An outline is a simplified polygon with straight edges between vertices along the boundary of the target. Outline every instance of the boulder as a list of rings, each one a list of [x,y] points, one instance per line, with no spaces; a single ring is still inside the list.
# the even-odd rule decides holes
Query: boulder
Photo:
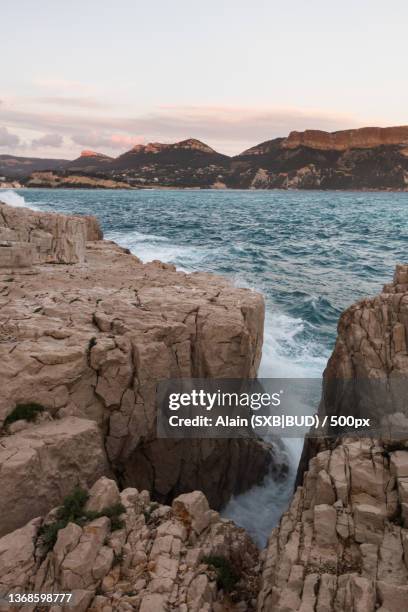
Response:
[[[61,214],[35,211],[24,208],[10,206],[0,202],[0,246],[0,266],[9,268],[20,267],[41,263],[61,263],[70,264],[84,261],[87,236],[88,230],[94,240],[97,233],[96,228],[97,224],[96,220],[83,218]]]
[[[102,477],[92,486],[89,492],[89,498],[86,504],[86,510],[96,512],[100,512],[104,509],[120,503],[120,495],[118,487],[115,481],[112,480],[105,477]]]
[[[23,525],[32,518],[44,513],[62,501],[63,497],[71,492],[76,485],[88,486],[93,484],[101,475],[110,473],[104,449],[102,436],[95,422],[88,420],[71,417],[64,419],[45,423],[13,435],[4,437],[0,449],[0,489],[2,493],[0,499],[0,536]]]
[[[201,491],[194,491],[194,492],[181,495],[174,499],[172,506],[173,511],[176,517],[186,525],[190,527],[198,536],[202,531],[208,527],[211,519],[211,512],[206,498]]]

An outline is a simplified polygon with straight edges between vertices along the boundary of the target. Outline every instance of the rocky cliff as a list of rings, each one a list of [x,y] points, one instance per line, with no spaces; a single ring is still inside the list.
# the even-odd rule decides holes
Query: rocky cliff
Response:
[[[0,534],[16,528],[60,502],[76,483],[88,486],[103,474],[113,474],[121,485],[148,489],[154,498],[165,503],[184,491],[203,490],[213,508],[219,508],[232,494],[244,490],[267,473],[272,450],[259,440],[156,440],[156,383],[162,379],[185,377],[254,377],[261,357],[264,308],[262,296],[249,290],[235,288],[222,278],[207,274],[186,274],[159,262],[144,264],[116,244],[99,239],[101,235],[96,219],[30,211],[0,204],[0,258],[0,344],[1,372],[0,422],[2,441],[0,452],[0,488],[8,493],[0,499]]]
[[[408,436],[389,437],[383,429],[380,436],[326,438],[306,441],[303,458],[299,469],[300,483],[289,508],[272,534],[265,552],[258,610],[278,612],[300,611],[357,612],[400,612],[406,608],[408,591]],[[408,266],[397,266],[393,283],[386,285],[379,296],[361,301],[347,310],[340,319],[336,345],[325,372],[320,412],[327,415],[354,414],[365,409],[380,415],[390,415],[392,406],[401,434],[406,424],[406,394],[394,393],[396,382],[406,391],[408,366],[407,335],[408,329]],[[379,387],[388,390],[382,398],[373,394]],[[374,387],[367,388],[366,381],[374,381]]]
[[[256,375],[262,344],[263,302],[259,294],[230,286],[225,279],[205,274],[185,274],[159,262],[145,264],[112,242],[104,241],[96,219],[33,212],[0,204],[2,247],[10,252],[0,260],[0,384],[0,597],[13,592],[73,592],[72,606],[54,605],[53,611],[219,612],[253,610],[271,612],[403,612],[408,598],[408,436],[389,437],[386,427],[370,436],[327,436],[306,440],[295,495],[261,555],[243,531],[211,510],[261,478],[273,458],[274,449],[253,438],[245,440],[158,440],[155,435],[155,391],[157,380],[175,377],[243,377]],[[400,433],[406,423],[406,376],[408,369],[408,265],[401,265],[378,297],[362,300],[345,311],[339,322],[337,342],[324,374],[320,415],[362,414],[369,407],[378,418],[393,417]],[[21,245],[29,245],[31,257],[23,261],[19,254]],[[383,396],[364,382],[373,381],[387,391]],[[1,611],[11,606],[0,598]],[[34,605],[24,608],[34,612],[43,608]]]
[[[282,147],[288,149],[295,149],[302,146],[320,150],[329,150],[344,151],[348,149],[361,148],[371,148],[383,146],[398,145],[408,145],[408,126],[386,127],[385,128],[369,127],[339,131],[333,133],[317,130],[306,130],[303,132],[292,131],[289,135],[282,143]]]
[[[151,501],[148,491],[127,488],[120,493],[114,481],[101,477],[88,492],[78,489],[64,501],[64,506],[54,509],[46,516],[36,518],[23,527],[0,538],[0,593],[5,595],[11,590],[22,592],[72,592],[72,600],[68,606],[54,605],[52,611],[93,612],[121,611],[160,612],[175,610],[182,612],[201,612],[255,609],[259,578],[259,564],[258,551],[245,532],[210,509],[204,494],[196,491],[176,497],[171,506],[160,505]],[[0,601],[0,610],[9,610],[10,606]],[[35,610],[26,604],[22,609]]]

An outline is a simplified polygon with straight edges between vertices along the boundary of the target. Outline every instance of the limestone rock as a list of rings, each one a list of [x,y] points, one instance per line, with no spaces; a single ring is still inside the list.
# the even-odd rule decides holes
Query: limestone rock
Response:
[[[35,541],[41,520],[34,519],[23,527],[1,538],[0,539],[0,592],[3,593],[12,588],[23,588],[27,586],[28,582],[28,578],[35,567]]]
[[[46,512],[61,501],[77,484],[90,485],[103,474],[109,474],[109,469],[104,450],[102,437],[96,424],[92,421],[71,417],[27,429],[15,435],[3,437],[0,447],[0,528],[1,535],[23,525],[32,518]]]
[[[187,537],[183,514],[182,520],[171,509],[158,507],[153,512],[148,497],[134,489],[128,489],[121,492],[121,499],[127,510],[121,516],[125,524],[114,532],[109,518],[105,516],[80,524],[69,523],[58,531],[55,544],[48,550],[44,545],[41,526],[52,522],[52,513],[44,520],[39,518],[0,539],[0,597],[18,589],[22,592],[43,591],[56,592],[73,591],[73,602],[68,608],[74,612],[95,612],[144,610],[148,612],[173,609],[195,612],[229,610],[232,596],[237,610],[252,610],[257,588],[258,551],[244,531],[212,512],[212,521]],[[217,573],[204,559],[222,555],[225,565],[231,567],[239,579],[229,596],[217,582]],[[184,496],[180,503],[184,507],[202,514],[208,511],[208,503],[202,494],[195,492]],[[102,477],[93,487],[100,498],[108,498],[116,484]]]
[[[156,385],[162,379],[186,377],[238,378],[255,376],[260,362],[263,336],[264,303],[262,297],[253,291],[233,287],[226,279],[205,273],[186,274],[160,262],[145,264],[115,243],[103,240],[95,219],[43,213],[2,205],[0,227],[5,239],[16,244],[24,240],[40,253],[30,269],[16,268],[0,271],[0,386],[0,434],[4,440],[2,455],[8,464],[12,450],[23,443],[27,457],[21,460],[41,494],[28,491],[28,476],[23,477],[23,468],[15,468],[22,490],[10,490],[10,498],[15,505],[12,516],[6,512],[2,532],[18,527],[37,513],[45,512],[58,502],[72,484],[71,467],[58,463],[56,442],[41,446],[40,433],[36,439],[42,453],[52,452],[53,473],[48,484],[48,462],[43,474],[37,466],[37,455],[28,441],[42,419],[52,419],[56,424],[42,425],[46,439],[48,426],[64,433],[64,448],[71,448],[73,462],[90,487],[106,471],[98,428],[112,469],[125,486],[148,490],[158,500],[167,504],[178,495],[198,488],[205,493],[212,508],[217,509],[233,494],[243,491],[267,474],[273,456],[271,446],[255,438],[227,440],[163,440],[156,437]],[[76,458],[74,439],[78,432],[67,430],[71,418],[95,422],[88,453],[88,459],[84,447]],[[34,403],[42,406],[41,419],[16,423],[2,428],[2,423],[21,405]],[[11,487],[11,467],[9,472],[0,471],[0,483],[7,476],[7,487]]]
[[[258,599],[258,611],[267,612],[287,610],[341,612],[350,610],[391,612],[405,610],[408,593],[408,510],[406,481],[408,477],[408,438],[401,427],[405,420],[404,406],[408,379],[408,357],[406,339],[408,320],[408,266],[397,266],[393,282],[377,297],[364,300],[346,310],[340,319],[336,344],[324,375],[322,400],[318,410],[321,415],[393,416],[398,436],[395,440],[385,426],[374,436],[361,437],[342,435],[306,440],[299,470],[298,486],[289,508],[271,535],[263,562],[261,587]]]
[[[192,529],[198,536],[209,525],[211,518],[211,512],[207,500],[201,491],[194,491],[194,492],[181,495],[174,499],[172,506],[175,516],[181,521]]]
[[[336,525],[336,520],[337,516],[335,507],[326,504],[322,504],[314,506],[314,529],[317,543],[322,546],[329,546],[337,544]]]
[[[63,263],[70,264],[84,261],[88,227],[90,235],[95,236],[97,223],[95,219],[89,218],[88,219],[60,214],[39,212],[23,208],[16,208],[0,202],[0,267],[6,267],[11,268],[28,266],[34,263]]]
[[[86,505],[86,510],[90,511],[99,512],[108,507],[114,506],[120,502],[120,494],[116,482],[103,476],[92,486],[89,492],[89,498]]]
[[[400,127],[379,128],[373,127],[369,127],[357,129],[344,130],[331,133],[320,130],[306,130],[303,132],[292,131],[282,144],[282,148],[293,149],[303,146],[321,150],[330,150],[343,151],[347,149],[358,148],[370,148],[385,145],[396,145],[408,143],[408,126],[402,126]]]

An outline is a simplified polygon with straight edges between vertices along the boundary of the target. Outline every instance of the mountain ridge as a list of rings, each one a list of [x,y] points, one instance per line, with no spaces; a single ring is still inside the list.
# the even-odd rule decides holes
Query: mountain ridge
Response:
[[[152,142],[145,144],[138,144],[114,158],[91,150],[84,150],[76,160],[28,158],[0,154],[0,174],[11,179],[19,178],[27,181],[32,173],[48,171],[63,173],[78,172],[94,177],[124,182],[134,187],[160,186],[178,188],[189,187],[206,188],[217,187],[251,189],[291,188],[296,189],[385,189],[408,190],[408,125],[383,128],[369,127],[331,132],[319,130],[291,131],[287,137],[279,137],[264,141],[234,156],[224,155],[198,139],[189,138],[173,143]]]

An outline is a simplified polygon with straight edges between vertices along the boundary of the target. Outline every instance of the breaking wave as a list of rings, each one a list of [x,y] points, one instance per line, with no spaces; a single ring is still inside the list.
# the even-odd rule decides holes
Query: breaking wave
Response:
[[[41,210],[31,203],[27,203],[24,197],[19,194],[15,191],[11,190],[6,190],[4,191],[0,190],[0,201],[14,207],[25,207],[30,208],[33,210]]]

